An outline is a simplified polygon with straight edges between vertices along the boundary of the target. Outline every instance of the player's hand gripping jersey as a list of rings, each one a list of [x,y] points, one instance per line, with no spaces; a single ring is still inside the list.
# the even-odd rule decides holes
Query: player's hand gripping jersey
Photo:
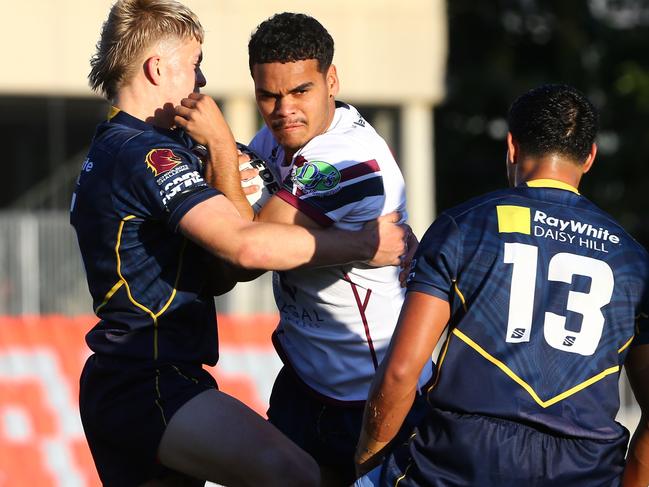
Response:
[[[283,359],[310,388],[327,397],[344,401],[364,401],[377,366],[383,357],[397,321],[404,295],[398,279],[399,269],[395,267],[375,268],[345,266],[274,273],[274,294],[281,318],[274,337],[275,345]],[[290,164],[283,164],[284,152],[267,128],[263,128],[249,146],[267,161],[284,183],[277,195],[322,226],[358,230],[368,221],[395,210],[405,215],[405,191],[403,177],[386,143],[360,115],[355,108],[338,102],[334,118],[326,132],[314,138],[295,154]],[[421,381],[429,380],[432,371],[426,370]]]
[[[100,321],[87,336],[88,345],[94,352],[132,358],[215,364],[217,357],[215,311],[213,297],[209,291],[206,263],[210,255],[176,231],[179,221],[193,206],[219,193],[207,185],[203,178],[200,160],[191,150],[193,143],[183,132],[158,129],[123,112],[119,112],[98,127],[88,156],[81,169],[71,208],[71,222],[77,233],[95,311]]]
[[[618,377],[629,347],[649,341],[645,292],[649,276],[648,253],[614,221],[568,185],[549,180],[537,180],[517,188],[496,192],[473,200],[440,216],[427,232],[419,248],[415,268],[409,280],[408,290],[423,292],[451,302],[450,330],[440,360],[437,381],[428,398],[437,409],[509,419],[563,436],[601,440],[618,440],[627,433],[615,420],[619,406]]]

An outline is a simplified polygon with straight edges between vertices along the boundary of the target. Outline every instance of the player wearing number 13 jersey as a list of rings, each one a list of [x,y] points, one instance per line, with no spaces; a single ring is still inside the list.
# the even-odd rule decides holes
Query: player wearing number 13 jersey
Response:
[[[416,265],[409,279],[408,295],[381,384],[376,384],[369,403],[387,423],[391,412],[379,395],[390,384],[413,324],[435,330],[419,333],[417,343],[435,345],[440,331],[447,322],[447,334],[438,363],[438,375],[428,397],[431,408],[426,419],[418,426],[408,446],[398,450],[384,463],[381,485],[418,486],[605,486],[620,485],[629,433],[615,419],[619,406],[618,381],[621,368],[626,361],[640,399],[645,388],[630,357],[643,357],[649,339],[646,294],[649,271],[649,258],[645,250],[613,220],[576,190],[581,175],[589,170],[595,156],[595,111],[582,95],[566,86],[546,85],[523,96],[511,107],[508,164],[512,188],[481,196],[442,214],[428,230],[419,247]],[[372,442],[381,441],[381,428],[369,417],[357,456],[363,461],[363,449],[374,450]]]

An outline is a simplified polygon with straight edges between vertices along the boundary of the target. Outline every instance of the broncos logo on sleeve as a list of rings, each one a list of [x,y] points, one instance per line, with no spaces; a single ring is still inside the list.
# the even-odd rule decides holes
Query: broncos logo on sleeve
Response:
[[[171,149],[164,148],[162,149],[151,149],[146,156],[146,163],[148,168],[152,170],[155,177],[174,168],[182,162],[182,159],[174,153]]]
[[[159,191],[162,205],[169,210],[177,199],[182,200],[187,193],[208,187],[199,171],[200,163],[197,154],[190,154],[189,160],[178,155],[170,148],[155,148],[148,151],[145,157],[147,168],[151,170]],[[192,162],[195,158],[196,165]]]

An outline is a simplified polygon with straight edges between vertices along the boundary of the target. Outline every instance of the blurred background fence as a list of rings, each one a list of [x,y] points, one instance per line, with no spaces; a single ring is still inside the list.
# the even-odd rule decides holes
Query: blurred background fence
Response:
[[[86,283],[84,271],[74,232],[69,222],[69,213],[64,210],[45,210],[33,211],[18,210],[14,211],[0,211],[0,315],[27,315],[52,314],[75,315],[92,313],[92,304]],[[271,274],[267,273],[252,282],[238,285],[237,290],[217,298],[217,305],[220,313],[254,314],[275,312],[271,286]]]

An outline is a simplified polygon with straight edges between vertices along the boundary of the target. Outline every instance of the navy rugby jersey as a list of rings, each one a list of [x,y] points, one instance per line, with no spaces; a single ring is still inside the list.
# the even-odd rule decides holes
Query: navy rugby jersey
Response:
[[[214,364],[218,357],[215,307],[213,297],[208,289],[206,267],[209,254],[176,231],[180,220],[195,205],[219,193],[204,182],[200,160],[191,150],[192,142],[182,131],[163,130],[137,119],[122,111],[113,112],[113,117],[98,126],[88,156],[82,165],[71,207],[71,222],[76,231],[95,312],[100,320],[86,336],[87,345],[97,353],[145,359]]]
[[[614,419],[619,408],[618,377],[630,346],[649,342],[649,325],[646,320],[649,259],[645,250],[608,216],[571,187],[554,180],[537,180],[516,188],[499,191],[474,199],[441,215],[428,230],[419,247],[414,271],[409,278],[408,291],[423,292],[449,301],[452,310],[448,337],[440,354],[437,383],[429,390],[429,401],[436,407],[450,411],[481,414],[521,422],[561,435],[595,439],[614,439],[626,433]]]

